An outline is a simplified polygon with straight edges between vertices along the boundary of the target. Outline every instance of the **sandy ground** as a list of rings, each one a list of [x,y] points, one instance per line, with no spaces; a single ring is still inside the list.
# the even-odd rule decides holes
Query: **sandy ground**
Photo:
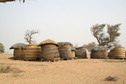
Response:
[[[105,59],[83,59],[71,60],[55,62],[36,62],[30,61],[12,60],[8,59],[9,57],[13,57],[13,55],[0,55],[0,66],[9,66],[13,68],[16,68],[23,71],[19,73],[15,72],[4,73],[0,73],[0,84],[126,84],[126,62],[121,60],[108,60],[108,61]],[[105,78],[109,76],[116,77],[119,79],[116,81],[104,81]]]

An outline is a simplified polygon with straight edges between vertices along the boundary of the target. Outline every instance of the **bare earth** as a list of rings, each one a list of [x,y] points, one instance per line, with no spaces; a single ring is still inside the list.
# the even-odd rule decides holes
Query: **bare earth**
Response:
[[[21,73],[16,72],[0,73],[0,84],[126,84],[126,61],[120,60],[115,60],[97,59],[83,59],[71,60],[55,62],[36,62],[30,61],[12,60],[8,59],[9,57],[13,57],[13,55],[0,55],[0,66],[9,66],[13,68],[16,68],[22,71]],[[109,76],[116,77],[119,79],[116,81],[104,81],[105,78]]]

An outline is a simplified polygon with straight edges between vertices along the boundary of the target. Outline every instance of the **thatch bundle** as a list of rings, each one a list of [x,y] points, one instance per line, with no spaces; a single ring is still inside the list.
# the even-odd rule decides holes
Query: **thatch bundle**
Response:
[[[98,59],[103,59],[107,58],[107,53],[104,49],[99,47],[95,47],[95,48],[91,50],[91,56],[90,54],[91,58]]]
[[[86,48],[82,47],[78,47],[77,49],[76,47],[76,51],[75,54],[77,58],[87,58]]]
[[[72,58],[75,58],[75,51],[76,51],[75,47],[71,47],[71,50]]]
[[[108,55],[109,58],[116,59],[121,58],[125,58],[125,48],[123,47],[117,47],[112,49],[111,49]]]
[[[69,42],[58,42],[59,46],[59,49],[58,47],[61,59],[65,59],[64,60],[68,59],[72,59],[71,48],[72,44]]]
[[[58,44],[54,41],[49,39],[47,40],[46,40],[40,43],[39,46],[41,46],[41,57],[43,60],[47,60],[48,62],[48,60],[52,61],[56,59],[57,59],[61,58],[59,57]]]
[[[10,47],[10,49],[14,49],[14,58],[17,59],[23,59],[25,56],[26,49],[25,51],[26,47],[26,44],[22,43],[16,43],[18,44],[14,44],[14,45]]]

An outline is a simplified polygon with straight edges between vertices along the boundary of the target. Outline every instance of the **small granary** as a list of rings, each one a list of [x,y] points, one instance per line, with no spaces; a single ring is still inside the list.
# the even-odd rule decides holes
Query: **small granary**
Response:
[[[40,43],[39,46],[41,46],[41,59],[43,60],[50,61],[54,61],[60,59],[58,48],[59,45],[54,41],[49,39],[47,40],[46,40]]]
[[[82,47],[78,47],[77,49],[76,47],[76,51],[75,54],[77,58],[87,58],[87,55],[86,48]]]
[[[107,57],[107,53],[104,49],[99,47],[95,47],[95,48],[91,50],[91,53],[90,58],[99,59],[106,59]]]
[[[26,45],[26,51],[25,56],[25,60],[36,60],[40,59],[41,53],[41,48],[42,47],[38,46],[38,44],[30,44]]]
[[[18,44],[14,44],[14,45],[10,47],[10,49],[14,49],[14,59],[24,59],[25,55],[26,48],[26,44],[22,43],[16,43]]]
[[[61,59],[65,60],[70,59],[72,59],[71,49],[72,45],[70,42],[58,42],[59,46],[59,49],[58,47]]]
[[[125,58],[125,48],[123,47],[119,47],[121,46],[111,49],[108,55],[109,58],[112,59]]]
[[[75,47],[71,47],[71,50],[72,58],[75,58],[75,51],[76,51]]]

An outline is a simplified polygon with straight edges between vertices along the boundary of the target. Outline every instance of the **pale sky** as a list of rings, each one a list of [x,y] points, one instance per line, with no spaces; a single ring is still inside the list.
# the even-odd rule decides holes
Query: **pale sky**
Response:
[[[18,1],[14,2],[0,3],[0,42],[1,44],[2,42],[5,47],[5,51],[8,52],[12,53],[12,50],[9,50],[10,46],[11,46],[16,43],[26,43],[24,39],[24,35],[26,30],[32,30],[30,29],[39,30],[41,34],[36,34],[33,38],[39,43],[47,39],[51,39],[57,42],[63,41],[64,42],[66,41],[75,44],[73,45],[77,44],[81,46],[90,42],[97,42],[96,40],[91,33],[90,29],[92,25],[99,24],[109,24],[113,25],[116,24],[121,23],[120,30],[121,36],[119,37],[120,43],[120,44],[126,48],[126,0],[26,0],[26,2],[25,3],[21,3]]]

